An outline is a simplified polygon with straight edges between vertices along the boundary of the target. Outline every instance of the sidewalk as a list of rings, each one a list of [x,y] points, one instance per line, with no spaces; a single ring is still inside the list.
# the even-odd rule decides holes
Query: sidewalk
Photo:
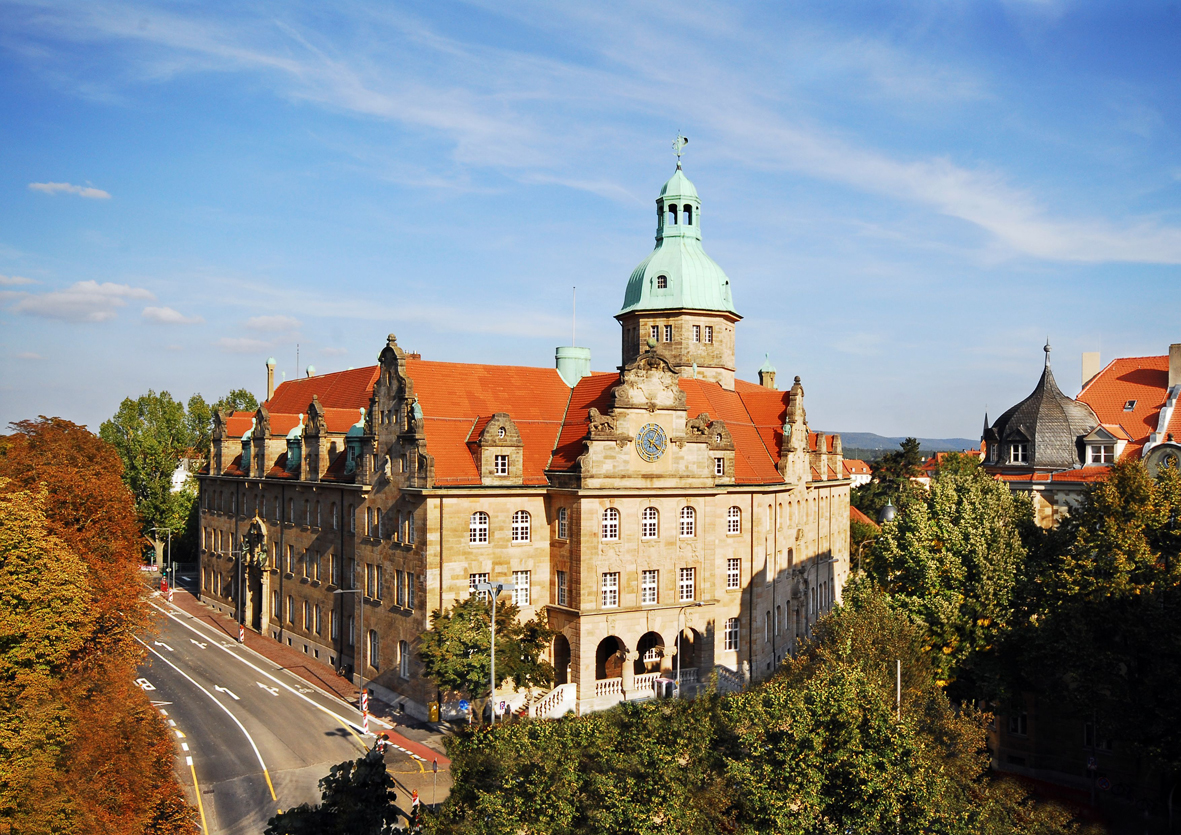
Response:
[[[298,676],[313,686],[359,710],[359,690],[349,679],[337,675],[326,665],[310,661],[306,655],[246,628],[245,633],[245,646],[281,668]],[[412,755],[425,764],[428,772],[432,762],[437,759],[440,773],[449,771],[450,761],[445,754],[442,742],[443,735],[432,731],[397,711],[383,701],[371,696],[369,702],[370,716],[383,720],[392,727],[387,730],[378,725],[370,729],[375,733],[386,733],[392,745]],[[187,589],[175,587],[172,606],[224,634],[227,639],[237,642],[239,625],[230,617],[214,610],[200,601]],[[156,586],[150,586],[155,592],[160,588]],[[166,606],[161,595],[160,602]]]

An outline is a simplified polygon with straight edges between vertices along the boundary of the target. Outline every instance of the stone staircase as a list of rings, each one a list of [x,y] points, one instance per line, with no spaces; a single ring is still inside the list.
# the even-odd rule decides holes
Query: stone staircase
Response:
[[[556,687],[530,707],[530,716],[537,718],[558,718],[566,713],[574,710],[577,697],[577,684],[563,684]]]

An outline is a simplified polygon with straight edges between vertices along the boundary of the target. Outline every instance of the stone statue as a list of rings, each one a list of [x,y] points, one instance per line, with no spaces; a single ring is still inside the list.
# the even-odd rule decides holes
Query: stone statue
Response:
[[[616,430],[615,417],[601,414],[595,407],[590,407],[588,417],[590,434],[593,436],[598,435],[614,434]]]
[[[696,417],[686,422],[686,430],[687,434],[698,436],[703,436],[707,435],[710,423],[710,419],[708,413],[701,413]]]

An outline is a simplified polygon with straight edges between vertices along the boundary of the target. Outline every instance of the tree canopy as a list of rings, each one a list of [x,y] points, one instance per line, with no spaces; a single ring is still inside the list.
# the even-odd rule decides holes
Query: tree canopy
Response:
[[[121,482],[121,462],[114,450],[83,428],[58,418],[14,424],[17,432],[0,440],[0,738],[0,831],[146,833],[180,832],[193,818],[172,770],[173,747],[164,722],[134,681],[142,650],[133,636],[150,628],[138,578],[139,538],[131,496]]]
[[[899,492],[909,484],[909,479],[922,473],[922,457],[919,440],[907,437],[897,450],[889,452],[871,464],[872,479],[870,483],[861,485],[851,491],[851,503],[876,522],[880,510],[890,501],[897,505]]]
[[[444,691],[458,693],[479,701],[485,699],[490,693],[491,602],[482,600],[477,594],[458,601],[449,609],[431,612],[431,628],[420,637],[419,654],[424,666],[424,675]],[[496,682],[498,687],[510,680],[519,688],[551,688],[555,677],[552,665],[542,656],[554,634],[539,618],[521,623],[519,606],[509,601],[498,601],[496,608]]]
[[[386,768],[383,754],[375,748],[361,758],[333,766],[328,775],[319,781],[322,799],[319,804],[303,804],[273,816],[268,822],[264,835],[384,835],[395,832],[394,825],[401,814],[395,804],[395,783]]]

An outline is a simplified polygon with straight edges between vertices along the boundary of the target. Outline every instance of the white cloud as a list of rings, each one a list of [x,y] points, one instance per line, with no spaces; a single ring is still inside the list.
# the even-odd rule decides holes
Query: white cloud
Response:
[[[142,318],[148,321],[163,324],[199,324],[205,322],[201,316],[186,316],[172,308],[148,306],[142,312]]]
[[[18,359],[31,360],[40,360],[44,358],[42,356],[34,352],[21,352],[16,355]]]
[[[154,300],[154,295],[146,289],[132,287],[126,284],[100,283],[90,280],[76,283],[67,288],[38,295],[24,294],[11,308],[16,312],[47,318],[76,322],[102,322],[115,318],[118,309],[125,306],[130,299]]]
[[[28,189],[51,195],[61,193],[74,194],[84,198],[93,199],[110,199],[111,195],[104,190],[88,186],[80,186],[67,183],[48,182],[44,183],[28,183]]]
[[[8,276],[0,275],[0,286],[15,286],[32,284],[37,283],[32,279],[19,276]]]
[[[270,332],[286,332],[300,328],[303,323],[293,317],[282,315],[252,316],[246,323],[247,327],[257,331]]]
[[[347,354],[348,350],[342,347],[326,347],[320,352],[325,356],[339,356]]]
[[[240,337],[235,338],[229,337],[222,337],[217,344],[225,353],[256,353],[266,351],[271,348],[271,343],[262,340]]]

